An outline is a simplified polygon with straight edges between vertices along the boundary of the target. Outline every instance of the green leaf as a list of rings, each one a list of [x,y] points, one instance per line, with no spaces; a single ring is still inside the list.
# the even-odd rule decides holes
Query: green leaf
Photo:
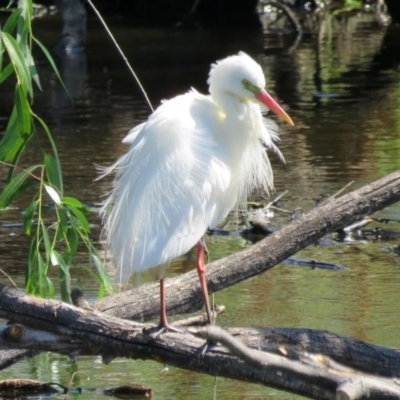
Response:
[[[75,207],[69,206],[71,207],[69,207],[71,211],[77,219],[79,221],[80,225],[82,228],[86,233],[90,233],[90,227],[86,217],[81,210]]]
[[[32,34],[31,29],[31,23],[33,12],[33,1],[19,0],[18,2],[18,6],[21,10],[21,17],[18,21],[17,28],[17,32],[18,36],[22,36],[29,33],[30,35]]]
[[[27,267],[25,271],[25,276],[26,290],[29,294],[33,292],[33,287],[35,286],[33,282],[33,276],[35,268],[36,255],[38,246],[37,245],[37,239],[38,239],[36,235],[35,234],[32,238],[30,245],[29,251],[28,262]]]
[[[73,197],[70,197],[66,196],[62,198],[62,200],[63,204],[69,207],[69,206],[79,208],[84,208],[83,204],[77,199]]]
[[[46,174],[49,183],[56,188],[61,192],[63,183],[62,180],[62,176],[61,167],[58,159],[56,159],[52,156],[48,154],[46,154],[44,158],[44,162]]]
[[[58,225],[59,225],[57,240],[65,240],[65,236],[63,235],[66,235],[69,229],[69,215],[66,209],[64,208],[60,208],[58,214],[59,221]]]
[[[1,70],[0,75],[0,84],[3,82],[12,74],[13,70],[13,66],[10,62],[3,70]],[[1,65],[0,64],[0,69],[1,69]],[[1,52],[1,48],[0,50]]]
[[[43,221],[40,221],[41,228],[44,245],[45,246],[46,260],[45,267],[46,265],[46,270],[45,272],[47,277],[48,270],[48,266],[51,259],[52,249],[52,248],[48,232],[48,230]]]
[[[3,41],[8,54],[16,72],[19,82],[23,85],[29,93],[32,99],[33,97],[33,92],[30,72],[28,67],[25,61],[25,58],[20,46],[16,40],[12,36],[5,32],[0,32],[0,36]]]
[[[43,90],[40,82],[40,78],[33,60],[32,59],[32,63],[29,68],[31,75],[32,78],[35,82],[37,86],[41,91]]]
[[[18,117],[17,108],[18,107],[14,106],[12,113],[7,126],[6,131],[0,143],[0,160],[8,162],[14,159],[21,149],[27,142],[31,136],[27,135],[21,135],[19,128],[19,124]]]
[[[78,248],[79,240],[79,236],[75,229],[72,227],[71,226],[68,230],[68,235],[67,237],[69,246],[69,250],[68,250],[71,257],[75,256],[77,252]]]
[[[59,252],[54,249],[52,249],[51,254],[51,262],[52,266],[60,266],[65,267],[65,264],[63,259]]]
[[[38,271],[38,277],[39,293],[41,297],[45,297],[46,293],[47,281],[47,271],[42,255],[39,253],[37,253],[37,258],[38,268],[37,273]]]
[[[45,184],[44,185],[45,189],[48,194],[56,205],[59,206],[61,205],[61,199],[59,194],[55,188],[49,185]]]
[[[11,34],[12,32],[15,28],[18,22],[18,20],[21,14],[22,10],[21,8],[17,8],[16,10],[12,12],[12,13],[8,18],[2,29],[2,31]]]
[[[63,196],[63,185],[62,176],[59,158],[57,148],[55,144],[54,140],[48,127],[44,120],[43,120],[38,116],[36,114],[32,113],[33,116],[39,121],[47,135],[49,141],[52,147],[53,153],[54,153],[54,157],[57,162],[59,166],[58,168],[59,174],[59,180],[60,184],[59,188],[61,193],[61,196]]]
[[[16,170],[19,158],[25,147],[27,142],[24,142],[19,148],[14,155],[13,159],[11,160],[10,161],[9,169],[5,183],[8,184],[11,180],[14,175],[15,171]],[[30,136],[26,136],[27,138],[32,137]]]
[[[3,68],[3,54],[4,56],[3,45],[2,40],[0,40],[0,74]],[[1,24],[0,26],[0,32],[1,30]],[[12,65],[11,63],[10,65]]]
[[[57,76],[57,77],[71,100],[71,102],[73,101],[71,96],[67,88],[64,83],[53,58],[49,52],[46,48],[38,39],[34,38],[33,39],[38,46],[39,46],[49,62]]]
[[[0,209],[3,209],[7,207],[15,196],[21,193],[21,189],[22,190],[27,188],[22,186],[28,177],[30,177],[33,171],[41,165],[35,165],[29,167],[18,174],[7,184],[0,196]]]
[[[113,293],[113,289],[112,284],[108,275],[104,267],[104,263],[101,260],[96,253],[91,250],[90,251],[90,255],[95,265],[99,275],[101,282],[104,286],[105,290],[109,293]]]
[[[30,41],[27,40],[21,47],[25,56],[26,60],[26,65],[27,63],[30,73],[31,77],[35,82],[37,86],[41,91],[42,89],[38,72],[36,68],[35,61],[32,55],[30,45]]]
[[[18,119],[20,134],[25,134],[29,135],[31,132],[32,122],[32,118],[29,105],[27,98],[26,92],[23,85],[22,86],[19,82],[16,87],[15,100],[15,104],[17,109]]]
[[[100,282],[98,293],[98,298],[100,299],[104,298],[106,292],[105,287],[105,285],[104,284]]]
[[[26,235],[30,236],[31,234],[31,230],[35,212],[36,212],[38,205],[38,200],[34,199],[31,203],[25,210],[23,218],[24,230]]]
[[[46,279],[47,280],[47,284],[49,292],[49,296],[50,298],[54,298],[55,296],[55,290],[54,285],[52,281],[48,276]]]
[[[70,302],[70,284],[71,278],[69,270],[69,266],[65,261],[63,257],[56,251],[54,250],[53,254],[58,266],[59,266],[60,285],[61,295],[62,300],[66,302]]]

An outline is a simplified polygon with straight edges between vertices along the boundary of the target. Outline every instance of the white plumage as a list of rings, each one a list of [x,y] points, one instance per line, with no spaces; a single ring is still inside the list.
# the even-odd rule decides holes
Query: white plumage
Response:
[[[279,153],[274,143],[278,139],[273,123],[266,123],[262,116],[260,101],[291,123],[290,119],[264,90],[265,80],[261,67],[245,53],[240,53],[213,64],[209,77],[210,95],[205,96],[192,89],[187,93],[163,102],[147,120],[130,131],[124,142],[130,145],[129,151],[113,165],[105,170],[105,174],[116,172],[114,187],[102,210],[105,220],[105,234],[119,282],[125,282],[132,273],[146,270],[161,265],[167,265],[172,259],[185,253],[198,243],[208,228],[213,228],[224,218],[235,205],[244,201],[255,188],[267,191],[273,187],[272,171],[265,149],[271,148]]]

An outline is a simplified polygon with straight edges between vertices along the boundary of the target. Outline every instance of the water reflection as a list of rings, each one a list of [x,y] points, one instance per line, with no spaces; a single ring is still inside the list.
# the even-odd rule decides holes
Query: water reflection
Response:
[[[284,208],[309,210],[322,198],[332,194],[352,180],[355,188],[395,170],[400,166],[400,75],[400,31],[398,27],[380,28],[372,14],[359,13],[344,17],[326,16],[293,48],[296,38],[244,31],[190,31],[139,29],[122,20],[110,20],[111,27],[148,92],[154,104],[193,87],[202,92],[207,92],[206,81],[210,63],[240,50],[246,51],[262,64],[268,80],[268,87],[288,109],[296,124],[295,131],[281,125],[282,140],[280,147],[287,161],[286,166],[272,157],[277,192],[290,191],[279,203]],[[325,329],[388,346],[398,346],[397,294],[400,281],[399,256],[385,249],[397,245],[397,239],[383,243],[357,242],[310,247],[295,256],[346,265],[347,271],[326,271],[283,265],[215,295],[217,304],[225,304],[229,310],[218,322],[226,326],[298,326]],[[44,61],[40,63],[45,91],[35,99],[35,111],[49,121],[59,147],[65,175],[66,190],[90,205],[100,202],[112,183],[108,180],[94,181],[97,174],[95,164],[109,165],[126,150],[121,141],[131,127],[147,118],[149,109],[139,90],[102,30],[94,21],[90,21],[86,51],[81,57],[59,61],[62,73],[73,99],[72,103]],[[37,359],[21,363],[6,371],[4,377],[26,377],[68,384],[74,370],[81,372],[78,383],[83,386],[102,387],[135,381],[152,387],[160,398],[201,398],[227,398],[268,397],[277,395],[269,389],[223,380],[172,369],[168,373],[155,363],[121,360],[105,366],[90,358],[83,358],[73,367],[65,357],[42,355]],[[0,214],[0,251],[3,267],[19,285],[23,286],[23,273],[28,245],[21,228],[5,225],[20,219],[21,208]],[[213,260],[249,246],[243,238],[211,236],[207,239]],[[51,49],[56,43],[51,18],[36,23],[40,28],[38,35]],[[90,298],[96,291],[95,283],[86,274],[74,278]],[[169,276],[194,268],[190,257],[179,260],[168,271]],[[400,208],[396,206],[383,211],[379,215],[400,220]],[[277,214],[270,223],[276,228],[288,222],[288,217]],[[93,215],[94,236],[98,237],[101,222]],[[1,98],[11,104],[13,88]],[[0,106],[1,113],[6,114],[6,103]],[[390,224],[391,229],[400,229],[399,224]],[[85,373],[92,379],[88,384],[85,380]],[[30,156],[36,157],[34,145]],[[23,208],[23,200],[15,204]]]

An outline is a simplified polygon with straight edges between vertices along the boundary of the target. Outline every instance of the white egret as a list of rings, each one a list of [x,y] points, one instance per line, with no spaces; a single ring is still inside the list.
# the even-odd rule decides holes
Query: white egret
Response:
[[[270,190],[273,185],[272,170],[264,147],[271,148],[280,154],[274,142],[278,138],[274,124],[263,119],[260,105],[263,104],[293,126],[292,120],[265,90],[265,79],[261,66],[245,53],[241,52],[213,64],[208,79],[210,95],[202,95],[193,89],[187,93],[163,102],[145,122],[133,128],[123,142],[130,145],[129,151],[113,165],[105,170],[105,174],[116,172],[113,189],[102,210],[105,221],[104,231],[119,282],[127,281],[131,274],[154,268],[160,281],[160,327],[171,329],[167,321],[164,286],[165,269],[171,260],[186,253],[197,243],[198,252],[197,268],[209,323],[212,323],[205,272],[203,236],[208,228],[214,228],[238,204],[242,203],[254,189]]]

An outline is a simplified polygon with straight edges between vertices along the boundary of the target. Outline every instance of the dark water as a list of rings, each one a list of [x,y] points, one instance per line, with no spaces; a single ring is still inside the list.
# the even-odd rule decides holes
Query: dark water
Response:
[[[399,27],[381,28],[372,13],[358,12],[342,16],[326,15],[297,43],[295,37],[244,31],[181,31],[174,29],[137,29],[124,19],[110,21],[111,27],[154,104],[194,87],[203,93],[207,90],[206,81],[210,63],[242,49],[258,60],[265,71],[268,88],[286,108],[296,124],[294,128],[281,124],[281,150],[286,159],[286,165],[272,157],[275,174],[276,194],[288,191],[279,204],[282,209],[310,211],[320,200],[333,194],[352,181],[354,189],[396,170],[400,165],[400,33]],[[227,305],[227,313],[217,322],[224,326],[283,326],[325,329],[385,346],[398,346],[398,308],[400,276],[400,258],[391,249],[399,244],[397,240],[355,239],[309,247],[295,257],[335,263],[348,267],[342,271],[314,270],[304,267],[282,264],[264,274],[216,294],[216,303]],[[35,98],[35,110],[48,121],[58,144],[64,168],[66,191],[88,204],[100,202],[109,188],[110,180],[93,181],[97,174],[95,164],[109,165],[127,149],[121,141],[131,127],[147,118],[149,108],[133,79],[105,34],[95,21],[90,21],[86,52],[69,60],[59,61],[64,79],[74,99],[73,105],[44,61],[40,62],[44,91]],[[42,354],[35,358],[18,364],[2,372],[2,378],[27,378],[70,385],[98,388],[137,383],[152,387],[156,398],[180,399],[197,398],[211,399],[274,398],[291,399],[295,396],[250,384],[195,374],[150,362],[118,360],[106,366],[98,359],[81,357],[75,366],[67,358],[51,354]],[[28,244],[20,228],[5,226],[20,219],[22,202],[16,202],[17,208],[0,214],[0,251],[3,268],[21,288]],[[212,236],[206,239],[213,260],[251,245],[244,238]],[[54,20],[48,18],[36,22],[37,35],[51,48],[56,42]],[[83,274],[74,276],[74,284],[81,286],[89,297],[96,295],[96,283]],[[394,206],[380,212],[376,216],[400,220],[400,206]],[[193,268],[189,261],[177,261],[168,272],[169,276]],[[288,215],[277,212],[271,216],[271,226],[278,228],[289,221]],[[13,91],[11,86],[1,96],[11,105]],[[393,222],[383,228],[400,231],[400,224]],[[93,217],[94,234],[99,234],[100,222]],[[70,397],[94,399],[97,395],[89,393]],[[35,159],[35,149],[31,149],[30,159]],[[1,106],[2,118],[6,113],[6,106]]]

